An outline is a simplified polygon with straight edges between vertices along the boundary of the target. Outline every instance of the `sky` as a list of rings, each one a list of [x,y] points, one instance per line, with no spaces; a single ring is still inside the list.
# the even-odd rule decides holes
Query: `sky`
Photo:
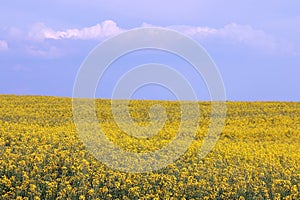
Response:
[[[213,1],[196,0],[176,1],[103,0],[67,0],[61,1],[55,0],[47,1],[28,0],[26,1],[1,1],[0,14],[0,94],[63,96],[71,97],[75,81],[80,67],[91,51],[98,45],[110,38],[135,28],[150,27],[156,27],[165,28],[177,31],[198,42],[207,52],[216,65],[223,80],[227,100],[232,101],[300,101],[300,11],[300,1],[295,0],[285,1],[274,0],[258,1],[245,0]],[[195,77],[190,65],[174,55],[156,50],[146,50],[125,55],[113,63],[99,84],[95,96],[102,98],[111,98],[113,88],[122,75],[138,65],[152,62],[166,64],[172,67],[187,78],[195,89],[199,100],[206,100],[210,98],[204,77]],[[165,87],[154,84],[140,88],[132,93],[132,98],[149,99],[173,99],[177,96]]]

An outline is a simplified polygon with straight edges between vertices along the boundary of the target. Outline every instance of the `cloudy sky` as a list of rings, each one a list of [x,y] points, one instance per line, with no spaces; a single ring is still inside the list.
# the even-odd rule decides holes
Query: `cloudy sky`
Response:
[[[18,94],[64,96],[72,96],[73,86],[78,71],[85,58],[94,47],[105,40],[130,29],[150,26],[167,28],[178,31],[195,40],[204,47],[217,66],[222,77],[226,91],[227,100],[244,101],[300,101],[300,1],[295,0],[285,1],[274,0],[258,1],[247,0],[243,1],[208,1],[196,0],[176,1],[102,0],[88,0],[40,1],[34,0],[20,1],[12,0],[1,2],[0,14],[0,94]],[[107,73],[107,83],[102,85],[97,94],[101,97],[109,98],[114,81],[130,68],[125,66],[132,66],[153,61],[170,65],[176,70],[184,72],[188,66],[178,59],[164,53],[148,51],[129,55],[114,66],[111,71]],[[167,99],[171,97],[166,89],[149,86],[141,89],[135,94],[137,98]],[[197,87],[193,76],[187,76],[193,87]],[[198,94],[199,99],[206,99],[206,94]]]

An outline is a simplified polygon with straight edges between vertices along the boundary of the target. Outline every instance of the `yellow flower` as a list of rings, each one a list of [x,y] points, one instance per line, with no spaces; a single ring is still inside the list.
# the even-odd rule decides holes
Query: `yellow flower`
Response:
[[[104,186],[102,189],[102,192],[107,193],[109,191],[107,187],[108,186]]]
[[[94,189],[91,189],[88,191],[88,195],[92,196],[94,193]]]
[[[31,184],[30,185],[30,190],[31,192],[35,192],[37,187],[35,186],[37,185]]]

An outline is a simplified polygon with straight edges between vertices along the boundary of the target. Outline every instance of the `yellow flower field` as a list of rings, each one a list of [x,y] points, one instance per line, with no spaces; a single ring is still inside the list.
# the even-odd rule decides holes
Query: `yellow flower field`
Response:
[[[227,102],[227,114],[225,124],[219,140],[213,150],[203,160],[198,157],[199,150],[209,127],[210,119],[210,102],[199,102],[200,116],[196,137],[188,151],[173,163],[160,170],[146,173],[129,173],[113,170],[93,157],[79,138],[73,119],[72,108],[72,98],[0,95],[0,199],[300,199],[300,103],[284,102]],[[107,137],[117,146],[128,151],[136,153],[150,152],[161,148],[168,144],[176,134],[180,124],[181,116],[179,102],[160,101],[141,101],[135,100],[130,102],[130,115],[137,124],[144,126],[150,123],[150,119],[148,111],[151,106],[158,103],[166,108],[167,119],[162,130],[153,137],[145,139],[131,137],[121,130],[115,122],[110,108],[111,100],[97,100],[96,105],[99,122]],[[116,162],[127,162],[117,158]]]

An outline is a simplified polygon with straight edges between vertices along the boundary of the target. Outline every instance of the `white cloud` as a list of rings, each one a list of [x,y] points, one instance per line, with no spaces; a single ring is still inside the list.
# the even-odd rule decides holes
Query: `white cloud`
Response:
[[[26,43],[27,49],[26,48],[27,53],[37,56],[46,56],[50,54],[55,57],[61,55],[64,47],[59,47],[59,43],[53,43],[52,40],[91,40],[100,41],[109,37],[120,33],[126,31],[126,29],[120,28],[113,20],[107,20],[92,26],[80,28],[76,27],[68,29],[57,30],[42,23],[37,23],[32,26],[29,31],[12,28],[8,31],[9,38],[15,40],[19,38],[27,39]],[[234,23],[231,23],[219,28],[204,26],[195,26],[177,25],[164,27],[176,30],[193,38],[201,42],[212,41],[216,40],[216,43],[225,41],[237,46],[246,46],[256,50],[272,54],[294,54],[295,50],[294,44],[280,40],[262,30],[257,29],[249,25],[242,25]],[[0,51],[8,48],[7,41],[0,41]],[[140,27],[157,27],[157,26],[143,22]]]
[[[270,35],[261,30],[257,30],[253,28],[249,25],[238,25],[233,23],[233,24],[226,25],[225,27],[219,30],[219,32],[220,36],[226,39],[229,39],[255,48],[264,49],[270,51],[272,51],[276,49],[277,43],[272,35]]]
[[[2,40],[0,40],[0,51],[3,51],[8,50],[8,43],[6,41]]]
[[[272,52],[276,50],[276,48],[281,48],[281,44],[277,41],[275,39],[273,36],[266,33],[264,31],[255,29],[249,25],[241,25],[233,23],[225,25],[224,27],[218,29],[209,27],[181,26],[171,26],[168,28],[174,29],[185,34],[190,36],[196,39],[202,40],[209,39],[218,39],[227,40],[231,42],[231,43],[242,44],[250,47]]]
[[[35,24],[29,34],[29,38],[36,40],[52,39],[56,40],[65,39],[70,39],[91,40],[98,40],[121,33],[124,29],[119,28],[115,22],[110,20],[106,20],[100,24],[97,24],[93,26],[89,27],[85,27],[81,29],[73,28],[75,29],[68,29],[60,31],[56,31],[48,27],[42,23]]]
[[[245,45],[253,48],[263,50],[267,52],[274,52],[279,50],[281,51],[284,49],[291,48],[290,46],[284,45],[276,40],[273,36],[266,33],[264,31],[255,29],[249,25],[241,25],[234,23],[229,24],[221,28],[215,28],[204,26],[169,26],[165,28],[173,29],[183,33],[201,41],[208,39],[217,39],[226,40],[232,43]],[[63,39],[91,40],[100,40],[120,33],[126,30],[117,26],[115,22],[110,20],[106,20],[99,24],[92,26],[79,29],[78,28],[62,30],[57,31],[52,29],[41,23],[35,24],[32,28],[29,34],[29,38],[33,40],[42,41],[46,39],[60,40]],[[155,27],[153,24],[144,23],[139,27]]]
[[[201,42],[210,41],[214,40],[218,42],[226,41],[232,44],[243,45],[251,48],[255,50],[259,50],[262,52],[269,54],[283,54],[298,55],[297,51],[292,43],[286,40],[281,40],[266,32],[262,30],[256,29],[249,25],[242,25],[234,23],[230,23],[220,28],[215,28],[204,26],[196,26],[176,25],[164,27],[175,30],[191,37]],[[151,24],[143,23],[140,27],[156,27]]]

